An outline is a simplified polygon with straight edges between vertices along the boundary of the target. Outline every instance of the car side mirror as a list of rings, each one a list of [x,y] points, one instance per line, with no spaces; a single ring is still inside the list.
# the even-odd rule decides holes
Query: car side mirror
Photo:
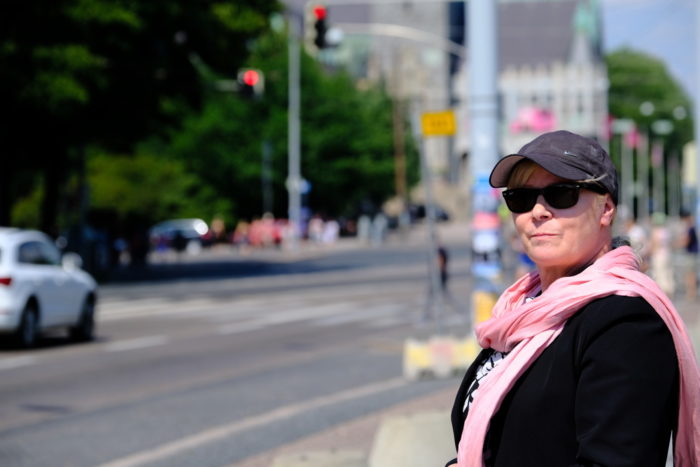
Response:
[[[68,270],[72,270],[81,269],[83,265],[82,259],[80,255],[74,252],[66,252],[62,257],[62,265],[64,269]]]

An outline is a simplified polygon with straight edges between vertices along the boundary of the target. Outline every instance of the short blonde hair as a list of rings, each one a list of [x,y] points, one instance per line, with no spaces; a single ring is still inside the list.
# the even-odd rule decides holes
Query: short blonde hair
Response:
[[[519,187],[525,184],[536,168],[540,166],[531,160],[527,159],[524,159],[517,163],[512,169],[508,179],[507,188],[514,188]],[[592,178],[580,180],[571,180],[572,182],[585,183],[594,183],[601,186],[601,188],[606,189],[601,185],[599,183],[601,177],[597,178]]]
[[[524,159],[516,164],[513,168],[508,178],[507,187],[509,189],[515,188],[524,185],[538,166],[536,163],[528,159]]]

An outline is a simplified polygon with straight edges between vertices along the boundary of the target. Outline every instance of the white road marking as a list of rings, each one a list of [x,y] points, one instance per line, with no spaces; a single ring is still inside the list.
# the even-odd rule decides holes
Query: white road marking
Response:
[[[131,302],[127,301],[117,302],[113,302],[108,306],[100,306],[98,313],[99,319],[106,321],[137,318],[148,318],[156,316],[169,315],[178,315],[190,313],[195,313],[199,311],[222,305],[220,301],[205,298],[201,299],[194,299],[177,302],[166,300],[155,301],[151,299],[142,300]]]
[[[285,307],[297,308],[309,303],[349,301],[355,302],[364,298],[373,298],[398,296],[402,297],[419,292],[412,282],[393,284],[389,288],[367,291],[365,284],[334,286],[311,290],[286,290],[281,293],[272,293],[261,296],[246,293],[242,294],[232,292],[230,300],[214,299],[210,297],[199,295],[188,297],[182,300],[174,301],[158,297],[149,297],[134,299],[111,297],[103,299],[99,302],[99,318],[108,320],[178,314],[193,312],[200,314],[206,314],[211,311],[213,315],[224,312],[223,308],[230,306],[232,310],[259,309],[259,308],[274,309]],[[222,287],[228,286],[222,283]]]
[[[261,414],[241,420],[219,426],[149,449],[100,465],[99,467],[136,467],[170,458],[178,454],[221,439],[229,438],[241,431],[295,416],[299,414],[326,406],[405,386],[409,383],[404,378],[396,378],[370,384],[286,406]]]
[[[406,323],[406,318],[397,316],[390,316],[370,321],[364,324],[365,327],[372,329],[378,329],[395,326]]]
[[[0,359],[0,370],[6,370],[31,365],[36,363],[37,359],[32,356],[19,356],[17,357],[11,357]]]
[[[261,322],[269,325],[282,324],[333,315],[351,313],[357,309],[357,305],[343,301],[342,303],[334,303],[318,305],[311,305],[298,309],[285,309],[274,312],[268,313],[261,318]]]
[[[110,352],[115,352],[139,349],[162,345],[168,342],[169,340],[167,336],[159,335],[154,336],[149,336],[113,342],[105,345],[104,350]]]
[[[401,311],[403,307],[393,304],[383,304],[385,305],[368,306],[364,307],[358,306],[350,313],[322,318],[314,321],[314,325],[323,326],[331,326],[344,324],[361,321],[367,321],[397,314]]]
[[[241,333],[249,331],[261,329],[266,327],[263,323],[252,321],[253,322],[231,323],[222,325],[217,328],[217,333],[221,335],[228,335]]]

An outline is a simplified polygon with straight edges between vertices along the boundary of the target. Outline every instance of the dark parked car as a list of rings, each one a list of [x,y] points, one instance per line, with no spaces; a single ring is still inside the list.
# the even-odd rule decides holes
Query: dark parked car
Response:
[[[409,211],[411,218],[412,222],[426,218],[427,213],[426,206],[422,204],[413,204],[409,206]],[[433,206],[435,214],[435,219],[438,221],[448,221],[450,217],[448,213],[444,209],[438,205],[434,204]]]
[[[193,219],[174,219],[161,222],[155,225],[151,228],[149,233],[151,244],[155,249],[165,249],[169,248],[179,251],[186,251],[192,253],[200,251],[202,247],[209,245],[209,228],[205,221],[201,219],[191,218]]]

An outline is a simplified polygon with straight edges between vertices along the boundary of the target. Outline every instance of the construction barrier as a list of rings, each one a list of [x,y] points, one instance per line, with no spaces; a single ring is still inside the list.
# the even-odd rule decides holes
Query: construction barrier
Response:
[[[459,339],[454,337],[444,336],[433,336],[426,340],[422,340],[410,338],[404,341],[403,375],[410,380],[415,380],[425,377],[445,378],[461,373],[467,369],[478,353],[480,349],[474,338],[468,337]]]

